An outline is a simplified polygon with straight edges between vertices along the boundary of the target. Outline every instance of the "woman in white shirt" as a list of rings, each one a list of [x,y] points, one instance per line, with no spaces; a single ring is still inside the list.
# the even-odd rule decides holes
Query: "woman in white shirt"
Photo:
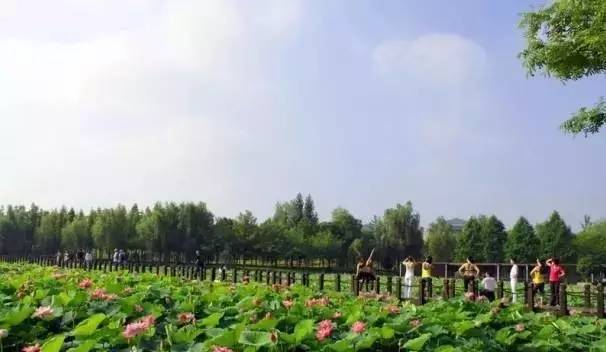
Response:
[[[406,299],[410,299],[411,297],[412,286],[414,279],[414,268],[416,264],[413,258],[409,256],[403,261],[403,265],[404,265],[406,269],[404,279],[404,298]]]
[[[510,258],[510,262],[512,265],[512,267],[510,271],[510,282],[512,294],[512,303],[516,303],[517,298],[516,289],[518,278],[519,269],[514,258]]]
[[[90,251],[86,251],[85,257],[84,258],[85,262],[85,266],[88,270],[89,269],[92,267],[92,259],[93,259],[92,255]]]

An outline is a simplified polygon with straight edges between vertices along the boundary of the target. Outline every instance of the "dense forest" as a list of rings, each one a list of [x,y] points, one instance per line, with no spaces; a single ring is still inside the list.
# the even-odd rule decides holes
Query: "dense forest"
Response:
[[[376,249],[376,260],[385,268],[392,268],[400,258],[410,255],[419,258],[424,255],[432,255],[436,261],[460,261],[469,255],[481,262],[502,262],[513,256],[520,262],[533,262],[536,258],[559,257],[566,262],[578,262],[585,271],[599,271],[601,263],[606,263],[606,222],[593,223],[587,218],[580,233],[575,235],[556,211],[547,220],[534,226],[522,216],[509,231],[496,216],[471,216],[462,228],[456,230],[441,216],[424,229],[420,226],[420,215],[409,202],[388,209],[365,224],[344,208],[333,209],[329,221],[319,221],[312,197],[298,194],[290,201],[276,204],[274,216],[261,222],[248,210],[233,218],[217,217],[202,203],[159,203],[141,210],[136,204],[129,208],[119,205],[113,208],[97,209],[85,212],[67,208],[44,210],[36,206],[8,206],[0,208],[0,255],[53,254],[60,250],[95,249],[96,255],[106,257],[116,248],[137,252],[145,257],[165,260],[178,256],[190,258],[197,248],[208,258],[226,261],[249,259],[276,260],[320,260],[328,266],[349,266],[360,256],[368,255],[372,247]]]

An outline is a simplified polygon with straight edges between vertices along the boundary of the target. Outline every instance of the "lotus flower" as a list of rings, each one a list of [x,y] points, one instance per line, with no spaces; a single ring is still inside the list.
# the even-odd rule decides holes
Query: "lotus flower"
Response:
[[[276,343],[278,340],[278,335],[277,331],[274,331],[270,333],[270,339],[272,343]]]
[[[472,292],[466,292],[464,297],[465,297],[466,300],[470,301],[474,301],[475,299],[475,294]]]
[[[24,352],[40,352],[41,350],[40,345],[38,344],[34,344],[36,345],[23,347],[21,351]]]
[[[84,278],[79,284],[79,288],[86,289],[90,288],[91,287],[93,283],[91,279],[89,278]]]
[[[50,306],[41,306],[36,309],[36,310],[32,316],[34,318],[46,319],[52,317],[54,311],[53,310]]]
[[[516,325],[515,326],[515,331],[518,332],[522,332],[526,329],[525,328],[524,324],[520,323]]]
[[[134,304],[134,309],[136,312],[140,312],[139,313],[144,311],[144,309],[141,305],[137,304],[135,306]]]
[[[187,313],[181,313],[177,316],[179,323],[184,324],[195,322],[195,315],[189,312],[185,312]]]
[[[338,319],[342,317],[342,313],[338,311],[334,313],[332,318],[334,319]]]
[[[127,325],[123,333],[122,333],[125,338],[130,341],[133,338],[146,332],[149,328],[153,326],[155,319],[152,315],[148,315],[137,321],[133,323]]]
[[[5,338],[8,336],[8,331],[5,329],[0,329],[0,339]]]
[[[295,303],[291,300],[283,300],[282,303],[286,309],[290,309],[293,305]]]
[[[317,299],[313,298],[306,301],[305,304],[306,307],[311,308],[317,306],[324,306],[328,305],[329,301],[327,298],[323,297]]]
[[[212,352],[233,352],[233,350],[226,347],[213,346],[213,348]]]
[[[393,315],[401,313],[400,312],[400,308],[396,306],[392,305],[391,305],[387,307],[387,312],[388,310],[389,314],[393,314]]]
[[[351,331],[355,333],[360,334],[365,331],[366,327],[365,323],[361,321],[356,321],[352,326]]]
[[[331,336],[334,327],[332,321],[328,320],[323,320],[318,324],[318,328],[316,334],[316,339],[321,342],[325,340],[327,338]]]

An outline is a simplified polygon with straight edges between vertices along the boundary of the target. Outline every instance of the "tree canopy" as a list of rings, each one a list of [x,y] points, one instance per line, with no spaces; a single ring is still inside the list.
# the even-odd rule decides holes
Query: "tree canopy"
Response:
[[[546,76],[552,76],[563,81],[576,80],[606,73],[606,0],[554,0],[547,5],[535,11],[523,13],[519,26],[524,30],[526,39],[526,47],[519,55],[529,75],[533,76],[537,73],[541,73]],[[606,122],[606,102],[602,98],[592,107],[583,107],[568,120],[561,124],[561,128],[565,131],[576,135],[580,133],[587,135],[597,133]]]

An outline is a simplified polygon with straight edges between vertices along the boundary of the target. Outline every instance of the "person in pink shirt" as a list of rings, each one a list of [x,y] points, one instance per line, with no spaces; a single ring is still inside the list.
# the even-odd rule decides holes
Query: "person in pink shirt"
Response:
[[[549,276],[549,280],[551,292],[551,298],[550,305],[554,306],[559,304],[560,284],[561,280],[565,275],[565,271],[560,265],[559,259],[555,258],[550,258],[546,263],[550,269]]]

